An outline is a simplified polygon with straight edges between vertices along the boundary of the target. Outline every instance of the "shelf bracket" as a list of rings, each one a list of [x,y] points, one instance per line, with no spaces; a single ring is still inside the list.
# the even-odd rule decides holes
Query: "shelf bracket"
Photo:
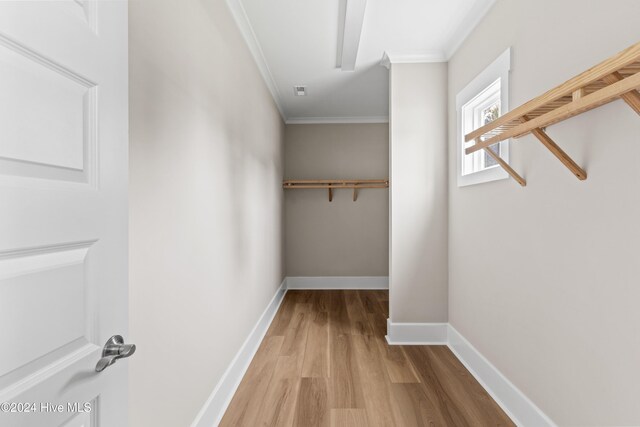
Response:
[[[333,195],[332,188],[328,188],[328,196],[329,202],[332,202],[333,198]]]
[[[516,171],[489,147],[484,147],[484,151],[492,157],[507,173],[523,187],[527,186],[526,185],[526,180],[519,175]],[[476,143],[478,143],[480,138],[476,138]]]
[[[355,202],[357,199],[357,187],[354,187],[353,190],[353,201]]]
[[[540,128],[534,128],[531,132],[543,145],[567,167],[571,172],[575,176],[580,180],[587,180],[587,173],[578,165]],[[529,117],[525,115],[520,119],[522,123],[529,121]]]
[[[620,96],[636,113],[640,115],[640,94],[637,90],[633,90]],[[607,84],[613,84],[623,80],[623,76],[617,71],[601,79]]]

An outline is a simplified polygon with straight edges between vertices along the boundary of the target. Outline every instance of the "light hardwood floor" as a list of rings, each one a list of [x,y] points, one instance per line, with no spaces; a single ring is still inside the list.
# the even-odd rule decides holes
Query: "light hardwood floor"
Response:
[[[280,308],[238,389],[222,421],[221,426],[349,426],[514,426],[512,422],[446,346],[388,346],[385,339],[388,310],[388,291],[339,291],[288,291]]]

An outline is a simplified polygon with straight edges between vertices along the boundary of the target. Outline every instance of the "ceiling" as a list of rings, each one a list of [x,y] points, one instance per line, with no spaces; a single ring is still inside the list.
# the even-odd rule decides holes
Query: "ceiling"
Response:
[[[431,62],[446,61],[490,8],[495,0],[227,0],[235,19],[284,118],[287,123],[358,122],[385,122],[388,117],[388,70],[380,64],[385,51],[392,62]],[[366,3],[363,16],[357,15],[355,26],[351,15],[345,24],[351,32],[344,30],[344,34],[351,34],[362,25],[359,43],[357,37],[350,41],[357,53],[354,71],[344,71],[340,68],[347,1]],[[294,96],[293,85],[307,85],[307,96]],[[345,35],[345,51],[348,45]]]

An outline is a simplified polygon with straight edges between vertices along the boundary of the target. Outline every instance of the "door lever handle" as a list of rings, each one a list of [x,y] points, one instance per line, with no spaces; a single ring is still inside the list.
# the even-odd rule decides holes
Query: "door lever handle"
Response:
[[[135,353],[136,349],[135,344],[124,344],[124,340],[122,336],[118,335],[113,335],[106,343],[103,349],[102,357],[98,362],[95,368],[96,372],[101,372],[108,367],[115,363],[119,359],[129,357]]]

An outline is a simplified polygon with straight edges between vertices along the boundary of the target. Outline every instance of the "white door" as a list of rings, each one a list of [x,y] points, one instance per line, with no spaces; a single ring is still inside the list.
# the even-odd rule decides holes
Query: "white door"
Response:
[[[127,253],[128,112],[127,107],[127,2],[122,0],[88,0],[0,1],[0,427],[42,426],[127,427],[127,359],[121,359],[100,373],[95,371],[105,343],[113,334],[127,335],[128,320]]]

